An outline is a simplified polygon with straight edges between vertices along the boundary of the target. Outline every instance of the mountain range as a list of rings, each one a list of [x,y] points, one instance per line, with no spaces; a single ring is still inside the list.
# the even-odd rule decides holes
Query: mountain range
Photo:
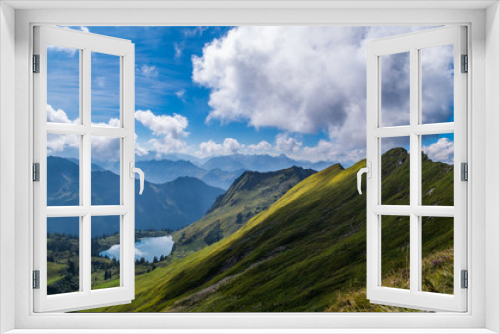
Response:
[[[172,181],[161,184],[156,184],[145,181],[143,195],[136,195],[135,220],[136,230],[146,230],[150,229],[159,230],[165,229],[176,230],[188,225],[201,218],[212,205],[217,197],[224,193],[223,189],[213,187],[194,177],[180,177]],[[74,162],[68,159],[49,156],[47,160],[47,201],[49,206],[55,205],[60,206],[79,205],[79,166]],[[91,174],[91,201],[93,205],[118,205],[120,197],[119,175],[94,165]],[[98,223],[92,225],[92,236],[115,233],[119,225],[109,217],[93,217],[93,221]],[[72,224],[67,224],[67,218],[49,218],[49,232],[56,232],[76,235],[79,227]],[[140,187],[136,179],[136,190]]]
[[[207,170],[196,165],[191,162],[184,160],[179,160],[175,161],[169,160],[149,160],[147,161],[137,161],[136,166],[142,169],[145,174],[145,178],[149,181],[155,183],[163,183],[171,181],[183,176],[195,177],[201,180],[207,184],[218,188],[227,189],[236,178],[242,174],[245,170],[227,171],[216,168],[215,169]]]
[[[332,165],[334,162],[322,161],[314,163],[307,161],[292,160],[283,154],[278,156],[262,155],[250,155],[234,154],[232,155],[220,156],[212,157],[201,166],[206,169],[213,169],[217,168],[228,171],[247,170],[263,172],[280,170],[288,168],[292,166],[296,166],[308,169],[322,170]]]
[[[190,254],[181,249],[168,257],[166,266],[136,277],[136,298],[129,304],[97,309],[89,312],[258,312],[379,311],[412,311],[406,309],[370,304],[366,297],[366,199],[356,191],[356,172],[367,164],[364,159],[346,170],[338,163],[299,182],[267,208],[246,221],[232,235],[229,229],[235,229],[231,224],[219,224],[222,239]],[[422,217],[422,282],[424,291],[453,293],[453,219],[441,217]],[[383,216],[382,221],[382,285],[390,287],[409,288],[408,260],[409,246],[409,225],[405,217]],[[382,157],[382,187],[389,202],[402,203],[409,199],[409,156],[405,149],[399,148],[386,152]],[[453,166],[433,161],[424,156],[422,163],[422,176],[425,181],[424,187],[432,190],[422,192],[422,201],[434,205],[453,202]],[[237,189],[235,181],[234,193],[219,197],[204,220],[212,214],[210,221],[218,219],[237,220],[240,210],[230,210],[238,196],[236,192],[244,192],[253,187]],[[187,234],[193,227],[189,226],[176,233],[180,243],[185,243],[183,233]],[[258,200],[257,192],[251,192],[253,200]],[[250,186],[261,182],[242,182]]]
[[[212,186],[224,189],[228,189],[235,179],[239,177],[245,171],[255,171],[264,172],[281,170],[294,166],[301,167],[307,169],[322,170],[333,164],[332,162],[322,161],[314,163],[306,161],[293,160],[284,155],[275,156],[265,155],[252,155],[232,154],[234,155],[219,156],[204,160],[196,159],[190,159],[188,155],[176,156],[168,156],[174,160],[166,159],[158,159],[145,160],[143,156],[140,160],[136,161],[136,166],[142,169],[145,173],[147,180],[154,183],[162,183],[171,181],[182,176],[188,176],[195,177]],[[106,165],[106,168],[116,172],[119,167]]]

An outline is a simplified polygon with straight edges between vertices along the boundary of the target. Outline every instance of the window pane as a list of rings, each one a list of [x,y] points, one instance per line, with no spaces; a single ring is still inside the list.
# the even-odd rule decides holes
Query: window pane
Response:
[[[80,115],[80,53],[78,49],[64,47],[53,45],[47,45],[47,122],[62,123],[79,123]]]
[[[403,289],[410,289],[410,218],[406,216],[381,216],[382,241],[381,256],[382,269],[381,286],[388,287]]]
[[[47,206],[76,206],[80,205],[80,175],[79,156],[81,136],[75,135],[47,134]]]
[[[91,140],[92,172],[91,179],[91,205],[120,205],[120,156],[121,138],[100,137],[94,136]]]
[[[91,218],[92,226],[92,242],[91,246],[92,266],[92,289],[100,289],[120,286],[120,216],[94,216]]]
[[[421,98],[422,108],[422,124],[430,123],[453,122],[454,118],[454,70],[453,45],[442,46],[424,49],[420,50],[421,60],[421,73],[422,94]]]
[[[381,138],[382,155],[381,162],[381,194],[382,198],[381,201],[382,205],[410,205],[410,157],[408,152],[410,143],[409,137],[393,137],[391,138]]]
[[[410,125],[410,79],[409,75],[410,71],[410,59],[409,52],[381,56],[381,127]]]
[[[422,145],[422,205],[445,206],[454,206],[454,134],[443,134],[441,135],[425,135],[421,137]]]
[[[454,219],[450,217],[422,217],[422,291],[433,292],[447,294],[453,294],[454,283]]]
[[[120,127],[120,75],[121,71],[120,66],[120,57],[96,52],[92,52],[91,96],[92,102],[91,120],[94,125],[112,127]]]
[[[80,260],[79,255],[79,250],[80,244],[79,239],[80,217],[64,217],[62,218],[47,218],[47,294],[50,295],[79,291],[79,264]]]

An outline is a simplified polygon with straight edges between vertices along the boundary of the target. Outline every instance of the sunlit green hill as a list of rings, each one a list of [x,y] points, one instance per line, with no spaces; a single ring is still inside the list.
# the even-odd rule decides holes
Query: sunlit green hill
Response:
[[[268,209],[257,214],[233,234],[167,266],[136,277],[136,299],[130,304],[101,309],[98,311],[119,312],[306,312],[351,310],[358,311],[394,311],[394,308],[371,307],[367,302],[358,308],[347,307],[354,301],[362,304],[366,273],[366,207],[365,196],[360,196],[356,189],[356,172],[365,165],[364,159],[346,170],[338,164],[310,176],[292,188]],[[426,217],[423,221],[423,254],[426,265],[424,282],[426,291],[449,292],[452,275],[452,250],[453,225],[448,218]],[[385,285],[404,288],[408,280],[409,227],[405,217],[390,216],[382,218],[383,237],[383,281]],[[409,183],[405,180],[409,166],[408,154],[403,149],[395,149],[383,154],[383,167],[391,170],[383,177],[383,187],[388,198],[404,201],[409,192]],[[453,195],[453,188],[449,187],[453,166],[433,162],[426,158],[423,166],[427,184],[433,184],[435,189],[426,196],[440,203],[448,203]]]
[[[247,171],[237,178],[225,194],[219,196],[203,218],[173,234],[175,243],[173,256],[184,256],[214,243],[232,234],[250,219],[260,212],[265,210],[299,182],[315,173],[315,171],[298,167],[292,167],[287,169],[264,173]]]

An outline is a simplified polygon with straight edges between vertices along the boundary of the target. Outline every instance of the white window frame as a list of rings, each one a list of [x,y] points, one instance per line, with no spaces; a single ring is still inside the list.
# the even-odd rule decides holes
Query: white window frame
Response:
[[[461,181],[461,163],[467,163],[467,126],[466,122],[467,74],[461,72],[461,56],[467,54],[466,44],[466,28],[458,25],[438,28],[375,40],[367,44],[367,161],[371,176],[367,181],[367,297],[372,303],[407,307],[426,310],[439,310],[463,312],[467,309],[467,290],[461,287],[461,270],[467,270],[467,182]],[[422,216],[452,217],[454,221],[454,261],[454,277],[453,294],[441,294],[421,291],[422,283]],[[453,80],[454,100],[454,122],[422,124],[422,87],[421,50],[445,45],[453,45],[454,76]],[[424,135],[454,133],[454,206],[434,206],[422,205],[422,149],[421,136]],[[388,215],[409,217],[409,229],[410,257],[409,269],[410,275],[410,286],[408,290],[381,286],[382,272],[382,217]],[[382,82],[381,57],[397,54],[407,52],[409,56],[409,87],[409,125],[382,127],[383,112],[381,100]],[[381,168],[382,164],[382,139],[401,136],[408,137],[409,141],[410,167],[409,181],[410,191],[410,200],[408,205],[385,205],[381,202],[382,186]]]
[[[39,73],[33,74],[34,94],[34,162],[39,164],[39,181],[33,184],[34,202],[34,259],[34,270],[39,270],[39,289],[34,290],[34,312],[71,311],[127,303],[135,298],[134,246],[135,240],[135,178],[129,177],[135,161],[134,150],[135,121],[134,117],[135,57],[134,44],[126,40],[49,26],[35,26],[34,31],[34,54],[39,55]],[[56,45],[77,49],[80,56],[80,92],[79,114],[80,124],[64,124],[47,122],[46,114],[47,98],[47,45]],[[47,220],[51,217],[79,217],[79,291],[47,296]],[[80,135],[79,166],[80,173],[79,190],[79,206],[47,206],[47,134]],[[120,126],[115,128],[91,124],[91,59],[93,51],[119,57],[120,67]],[[91,240],[92,216],[118,216],[120,237],[120,285],[114,288],[91,290]],[[120,205],[91,205],[91,141],[93,136],[109,137],[120,140],[120,180],[119,187]]]
[[[2,272],[0,280],[2,331],[17,329],[12,333],[38,333],[37,329],[54,329],[50,332],[72,333],[79,329],[88,329],[87,333],[103,333],[113,329],[122,332],[132,333],[156,329],[166,333],[183,332],[249,332],[296,332],[336,333],[348,328],[350,333],[397,333],[414,332],[417,327],[421,333],[491,333],[500,331],[498,316],[500,309],[500,264],[498,260],[500,239],[498,223],[500,216],[500,176],[498,172],[500,137],[498,133],[500,100],[497,93],[500,89],[500,22],[497,2],[447,1],[421,2],[412,1],[384,2],[359,2],[333,1],[259,2],[223,3],[215,1],[203,2],[155,2],[143,1],[142,5],[135,2],[78,1],[73,4],[57,2],[26,2],[8,1],[1,4],[0,29],[0,69],[11,75],[0,77],[1,112],[0,133],[0,180],[11,188],[0,190],[1,237],[0,262]],[[30,171],[32,151],[32,114],[30,62],[33,24],[56,24],[65,25],[330,25],[348,25],[352,24],[373,25],[419,25],[464,24],[469,27],[469,49],[471,74],[468,79],[469,127],[470,178],[468,219],[474,227],[469,229],[470,242],[468,246],[470,279],[468,292],[469,308],[468,313],[402,314],[220,314],[33,314],[31,279],[32,212]],[[15,212],[9,211],[8,190],[15,190]],[[6,142],[9,126],[15,126],[15,146]],[[101,9],[105,7],[132,6],[142,9]],[[15,78],[15,99],[7,97],[14,90],[8,83]],[[15,183],[8,179],[15,167]],[[14,11],[8,5],[27,8]],[[15,249],[14,260],[11,253],[7,253],[6,249]],[[15,217],[15,227],[6,219]],[[15,159],[15,164],[6,163],[7,158]],[[15,77],[10,67],[15,65]]]

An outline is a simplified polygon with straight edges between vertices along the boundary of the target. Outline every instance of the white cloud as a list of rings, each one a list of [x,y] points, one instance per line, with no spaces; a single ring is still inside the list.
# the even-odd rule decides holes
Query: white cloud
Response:
[[[178,43],[174,43],[175,54],[175,58],[178,58],[182,56],[183,50],[184,49],[183,45],[179,45]]]
[[[141,146],[138,141],[138,136],[136,133],[134,138],[135,140],[135,155],[138,156],[144,156],[148,154],[149,152],[149,151]]]
[[[239,143],[236,139],[232,138],[226,138],[223,143],[219,144],[211,140],[204,142],[199,145],[200,151],[197,152],[198,155],[203,156],[225,155],[234,154],[238,152],[239,150],[244,148],[244,145]]]
[[[147,77],[154,76],[158,75],[158,71],[155,65],[147,66],[149,65],[143,64],[140,68],[139,70],[141,74]]]
[[[51,105],[47,105],[46,107],[47,115],[47,122],[61,123],[68,124],[78,123],[78,119],[74,121],[70,120],[67,115],[65,111],[61,109],[54,109]]]
[[[184,130],[188,126],[188,122],[187,118],[181,115],[173,113],[173,116],[165,115],[157,115],[153,114],[150,110],[143,111],[138,109],[135,113],[135,119],[145,126],[152,130],[154,135],[158,136],[163,135],[170,136],[174,138],[178,138],[185,137],[188,135]]]
[[[91,153],[93,158],[100,161],[116,161],[119,159],[120,149],[120,140],[117,138],[93,136],[91,142]],[[80,148],[80,140],[78,135],[69,135],[47,134],[47,146],[48,154],[56,154],[64,152],[68,149]],[[61,109],[54,109],[51,105],[47,105],[47,121],[56,123],[71,124],[79,124],[80,122],[78,118],[74,120],[69,119],[66,112]],[[102,122],[98,123],[91,122],[93,126],[112,127],[120,127],[120,119],[113,118],[107,123]]]
[[[116,138],[99,136],[93,136],[91,139],[91,151],[92,159],[99,161],[109,161],[114,162],[120,160],[120,138]]]
[[[198,26],[191,29],[187,29],[183,30],[184,36],[187,37],[193,37],[197,36],[200,37],[204,34],[202,33],[208,29],[208,27],[204,26]]]
[[[453,67],[450,67],[450,63],[453,59],[453,46],[444,46],[424,49],[421,51],[422,71],[422,121],[426,123],[447,122],[453,114],[453,110],[449,107],[453,105],[454,96]]]
[[[298,151],[302,145],[302,142],[301,142],[285,133],[281,133],[276,136],[275,144],[275,148],[277,151],[286,152]]]
[[[440,138],[437,142],[432,144],[428,146],[423,146],[422,149],[425,154],[432,160],[442,162],[449,164],[454,164],[454,142],[447,138]]]
[[[149,110],[143,111],[138,109],[135,113],[135,119],[152,131],[153,135],[159,137],[150,139],[148,143],[151,145],[158,155],[184,151],[186,148],[186,144],[184,138],[190,134],[184,130],[188,127],[188,121],[186,117],[174,113],[173,116],[163,115],[155,115]]]
[[[424,27],[322,27],[318,26],[302,27],[262,27],[249,26],[232,28],[223,38],[216,39],[204,47],[202,57],[193,56],[193,81],[211,90],[209,101],[211,109],[206,121],[235,122],[245,122],[254,127],[274,127],[288,133],[316,133],[322,131],[328,134],[330,143],[335,147],[334,151],[346,158],[351,158],[366,150],[366,46],[369,40],[420,30]],[[404,94],[407,90],[408,74],[405,68],[400,67],[401,59],[396,59],[385,66],[383,82],[396,82],[384,97],[391,107],[384,110],[384,118],[399,120],[402,106],[408,103],[409,96]],[[450,73],[446,61],[442,61],[432,73],[442,81],[449,80]],[[449,108],[435,108],[436,105],[447,105],[435,94],[436,100],[428,99],[429,109],[435,110],[438,115],[449,113]],[[439,89],[439,79],[431,86],[428,90]],[[352,154],[342,153],[350,149]],[[283,139],[279,144],[287,144]]]
[[[184,101],[186,90],[184,89],[182,89],[177,91],[176,90],[175,94],[180,100]]]
[[[92,122],[93,127],[94,126],[109,127],[116,128],[121,126],[121,123],[119,119],[113,118],[109,120],[108,123],[101,122],[97,123]]]
[[[63,52],[69,55],[70,56],[74,56],[78,50],[74,48],[70,48],[62,46],[49,44],[48,43],[47,48],[48,51]]]
[[[260,153],[260,152],[270,150],[272,147],[272,145],[268,142],[264,140],[262,141],[261,141],[257,144],[252,144],[247,146],[248,149],[255,152]]]
[[[78,135],[70,135],[52,134],[48,133],[47,136],[47,154],[52,155],[56,155],[68,150],[69,149],[79,148],[80,144],[80,140]]]

